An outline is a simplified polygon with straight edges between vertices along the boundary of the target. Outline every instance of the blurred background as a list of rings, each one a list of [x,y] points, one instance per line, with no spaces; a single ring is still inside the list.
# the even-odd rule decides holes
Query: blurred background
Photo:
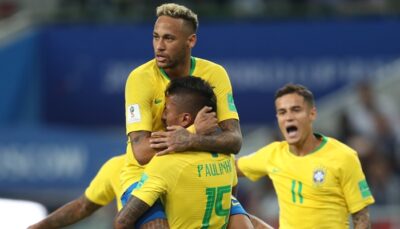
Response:
[[[374,227],[379,229],[400,228],[400,108],[400,1],[396,0],[196,0],[192,1],[174,1],[189,7],[199,15],[200,24],[197,44],[192,55],[220,63],[227,69],[234,89],[234,96],[241,120],[244,142],[240,155],[246,155],[273,141],[281,139],[275,120],[273,97],[275,90],[289,82],[304,84],[314,92],[320,116],[314,126],[318,132],[340,139],[357,150],[377,204],[370,207]],[[152,32],[156,7],[165,1],[123,0],[0,0],[0,197],[31,200],[44,204],[49,212],[80,195],[101,166],[108,158],[125,152],[124,84],[130,71],[153,57],[152,44]],[[255,183],[240,179],[239,198],[248,211],[276,226],[278,221],[278,207],[272,185],[267,178]],[[88,219],[70,228],[109,228],[115,212],[115,206],[108,206]]]

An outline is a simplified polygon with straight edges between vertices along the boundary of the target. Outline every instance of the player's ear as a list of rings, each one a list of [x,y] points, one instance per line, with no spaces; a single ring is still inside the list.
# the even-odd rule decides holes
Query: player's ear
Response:
[[[191,34],[190,36],[189,34],[188,41],[188,46],[191,48],[193,48],[195,45],[197,41],[197,35],[195,34]]]
[[[181,117],[181,126],[185,127],[185,128],[193,124],[194,120],[194,117],[189,113],[183,113]]]
[[[310,112],[310,116],[312,121],[316,120],[317,116],[317,110],[315,106],[313,106],[312,108],[311,106]]]

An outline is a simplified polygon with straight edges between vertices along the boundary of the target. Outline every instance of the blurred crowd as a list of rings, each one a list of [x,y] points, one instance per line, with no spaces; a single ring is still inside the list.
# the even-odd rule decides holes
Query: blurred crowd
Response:
[[[373,86],[367,82],[361,82],[356,87],[355,92],[357,95],[357,102],[348,107],[342,112],[340,120],[340,138],[346,143],[358,152],[363,168],[376,201],[376,205],[400,205],[400,196],[397,191],[400,190],[400,151],[399,147],[400,125],[400,114],[398,110],[398,104],[390,97],[375,93]]]
[[[244,1],[240,0],[176,0],[174,2],[186,5],[195,9],[203,19],[208,18],[213,20],[218,19],[222,20],[231,19],[281,19],[297,17],[306,18],[350,17],[379,16],[394,16],[400,14],[400,1],[394,0],[248,0]],[[8,17],[21,10],[30,10],[36,19],[48,21],[98,21],[102,22],[137,21],[144,21],[151,20],[154,15],[154,8],[161,3],[166,2],[159,0],[152,1],[138,0],[39,0],[35,1],[23,0],[0,0],[0,19]]]

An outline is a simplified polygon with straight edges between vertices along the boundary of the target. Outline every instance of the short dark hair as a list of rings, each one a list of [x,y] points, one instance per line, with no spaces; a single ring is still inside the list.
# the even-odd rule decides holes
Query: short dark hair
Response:
[[[216,112],[216,97],[210,84],[198,77],[192,76],[187,76],[185,77],[176,78],[171,80],[165,92],[165,96],[179,95],[181,100],[179,106],[183,108],[187,112],[191,113],[195,117],[200,110],[205,106],[209,106]]]
[[[285,95],[295,93],[303,97],[306,102],[312,107],[315,106],[314,98],[313,94],[309,89],[304,86],[299,84],[295,84],[289,83],[284,86],[276,91],[275,96],[275,100]]]

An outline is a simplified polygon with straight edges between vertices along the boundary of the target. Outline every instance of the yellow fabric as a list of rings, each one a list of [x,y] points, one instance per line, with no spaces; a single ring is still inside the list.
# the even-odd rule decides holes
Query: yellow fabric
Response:
[[[168,222],[171,228],[201,228],[203,225],[206,228],[222,228],[228,222],[231,202],[231,193],[232,183],[235,175],[234,171],[235,169],[233,160],[229,155],[217,154],[212,154],[204,152],[192,152],[188,153],[177,153],[164,156],[155,156],[147,166],[139,183],[137,188],[131,193],[151,206],[160,196],[164,205]]]
[[[125,164],[125,155],[119,155],[121,156],[116,156],[108,160],[100,169],[95,177],[87,188],[85,192],[85,196],[91,201],[97,204],[105,206],[111,202],[116,197],[117,207],[119,211],[122,207],[120,198],[122,194],[122,188],[120,184],[120,179],[119,177],[122,166]]]
[[[189,132],[195,134],[196,132],[196,130],[194,124],[186,128]]]
[[[238,159],[238,167],[248,178],[254,181],[264,176],[269,176],[272,181],[277,194],[280,208],[280,228],[285,229],[294,228],[298,229],[305,228],[330,228],[334,229],[349,228],[349,213],[354,213],[373,203],[374,199],[370,193],[367,185],[360,189],[360,184],[366,181],[356,152],[347,146],[332,138],[324,137],[325,145],[314,152],[302,157],[296,156],[289,151],[289,147],[286,141],[272,143],[252,154]]]
[[[157,66],[154,59],[136,68],[131,72],[126,83],[125,94],[126,122],[126,131],[127,135],[133,131],[139,131],[143,130],[152,132],[162,130],[162,124],[161,119],[165,101],[165,97],[164,92],[169,82],[169,78],[163,74]],[[217,116],[219,122],[229,119],[238,119],[238,115],[234,107],[233,100],[229,100],[232,96],[232,88],[227,73],[223,67],[212,62],[198,58],[194,58],[194,70],[192,75],[205,79],[214,89],[217,99]],[[144,167],[139,164],[133,156],[132,147],[128,140],[127,147],[127,160],[121,175],[121,182],[124,190],[139,179]]]

